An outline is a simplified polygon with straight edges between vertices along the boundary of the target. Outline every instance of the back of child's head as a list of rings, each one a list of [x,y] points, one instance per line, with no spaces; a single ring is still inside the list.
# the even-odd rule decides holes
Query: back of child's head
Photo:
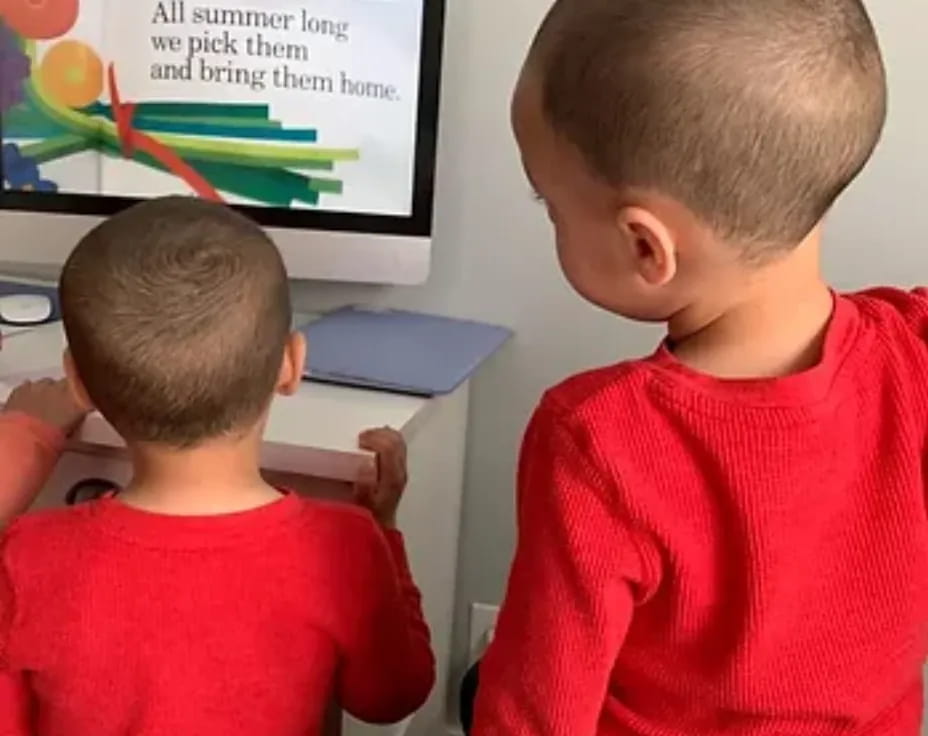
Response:
[[[874,29],[860,0],[557,0],[537,36],[526,70],[539,82],[543,114],[552,131],[578,149],[591,171],[611,186],[656,191],[683,204],[721,238],[752,250],[783,249],[798,244],[816,225],[869,159],[881,134],[886,112],[885,74]]]
[[[291,313],[287,276],[279,253],[266,234],[248,218],[220,205],[179,196],[144,202],[106,220],[81,240],[65,265],[60,284],[63,317],[73,363],[91,401],[128,441],[184,448],[250,428],[261,418],[274,393],[290,328]]]

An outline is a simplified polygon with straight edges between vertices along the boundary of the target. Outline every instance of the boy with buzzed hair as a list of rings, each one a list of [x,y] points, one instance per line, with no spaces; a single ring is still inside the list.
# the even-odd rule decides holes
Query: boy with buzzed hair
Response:
[[[858,0],[558,0],[537,36],[515,93],[512,117],[526,172],[553,222],[561,265],[572,286],[588,301],[624,317],[667,323],[667,339],[653,356],[578,375],[547,393],[528,428],[518,474],[518,548],[496,635],[482,667],[473,733],[539,736],[917,735],[921,718],[922,668],[928,648],[928,527],[925,510],[924,457],[928,423],[928,297],[887,289],[845,296],[832,293],[819,271],[823,217],[868,161],[880,137],[887,106],[884,68],[872,22]]]
[[[290,332],[291,309],[286,274],[278,251],[259,227],[241,215],[215,204],[178,197],[145,202],[105,221],[80,242],[64,267],[59,290],[69,347],[65,367],[79,406],[98,408],[125,440],[133,466],[132,482],[117,495],[65,510],[23,516],[7,529],[0,547],[0,697],[10,698],[16,680],[26,684],[32,703],[32,733],[76,736],[269,734],[299,736],[321,733],[332,702],[365,721],[394,722],[411,715],[427,698],[434,680],[434,663],[418,590],[412,580],[395,516],[405,483],[405,447],[399,434],[385,429],[364,434],[362,445],[378,454],[379,479],[360,479],[357,498],[370,511],[308,500],[266,484],[258,470],[261,439],[273,395],[294,393],[301,379],[306,348],[300,335]],[[54,448],[34,460],[53,461]],[[45,400],[22,402],[32,411]]]

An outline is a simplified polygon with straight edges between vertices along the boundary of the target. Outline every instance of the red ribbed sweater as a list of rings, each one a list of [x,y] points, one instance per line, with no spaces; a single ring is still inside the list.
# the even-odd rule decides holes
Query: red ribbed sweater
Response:
[[[434,680],[434,662],[417,590],[409,573],[402,538],[397,532],[383,533],[365,511],[306,500],[287,494],[277,502],[254,511],[215,517],[185,518],[149,514],[108,499],[65,510],[22,517],[9,528],[3,540],[0,573],[0,665],[7,667],[0,691],[0,734],[6,736],[17,695],[15,676],[23,675],[36,713],[29,736],[226,736],[233,734],[300,736],[319,733],[329,704],[334,700],[360,720],[395,722],[414,712],[427,698]],[[4,453],[0,461],[29,465],[29,457],[11,458]]]
[[[921,717],[922,668],[928,648],[928,528],[925,503],[925,457],[928,422],[928,302],[923,295],[886,290],[837,299],[821,363],[807,372],[771,381],[721,381],[689,371],[664,348],[648,359],[591,372],[566,382],[546,395],[527,432],[520,468],[518,500],[519,539],[508,591],[494,641],[483,665],[474,731],[479,736],[832,736],[858,734],[917,736]]]

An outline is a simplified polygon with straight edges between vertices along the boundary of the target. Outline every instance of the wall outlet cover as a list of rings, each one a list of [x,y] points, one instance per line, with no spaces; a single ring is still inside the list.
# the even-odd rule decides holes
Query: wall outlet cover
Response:
[[[472,603],[470,614],[469,639],[468,657],[471,663],[475,662],[481,658],[486,648],[492,640],[499,612],[499,606],[481,603]]]

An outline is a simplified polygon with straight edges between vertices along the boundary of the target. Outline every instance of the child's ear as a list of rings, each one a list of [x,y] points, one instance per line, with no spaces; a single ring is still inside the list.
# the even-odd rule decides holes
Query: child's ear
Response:
[[[294,332],[289,335],[286,343],[277,386],[277,393],[284,395],[293,395],[299,389],[303,376],[307,353],[307,343],[304,335],[298,332]]]
[[[63,356],[63,363],[65,374],[72,396],[80,408],[88,412],[95,409],[92,401],[78,373],[70,350],[66,349]]]
[[[621,209],[618,214],[618,225],[632,251],[631,256],[637,272],[647,285],[657,287],[666,285],[676,276],[678,264],[676,244],[670,232],[661,220],[650,211],[641,207],[629,206]]]

